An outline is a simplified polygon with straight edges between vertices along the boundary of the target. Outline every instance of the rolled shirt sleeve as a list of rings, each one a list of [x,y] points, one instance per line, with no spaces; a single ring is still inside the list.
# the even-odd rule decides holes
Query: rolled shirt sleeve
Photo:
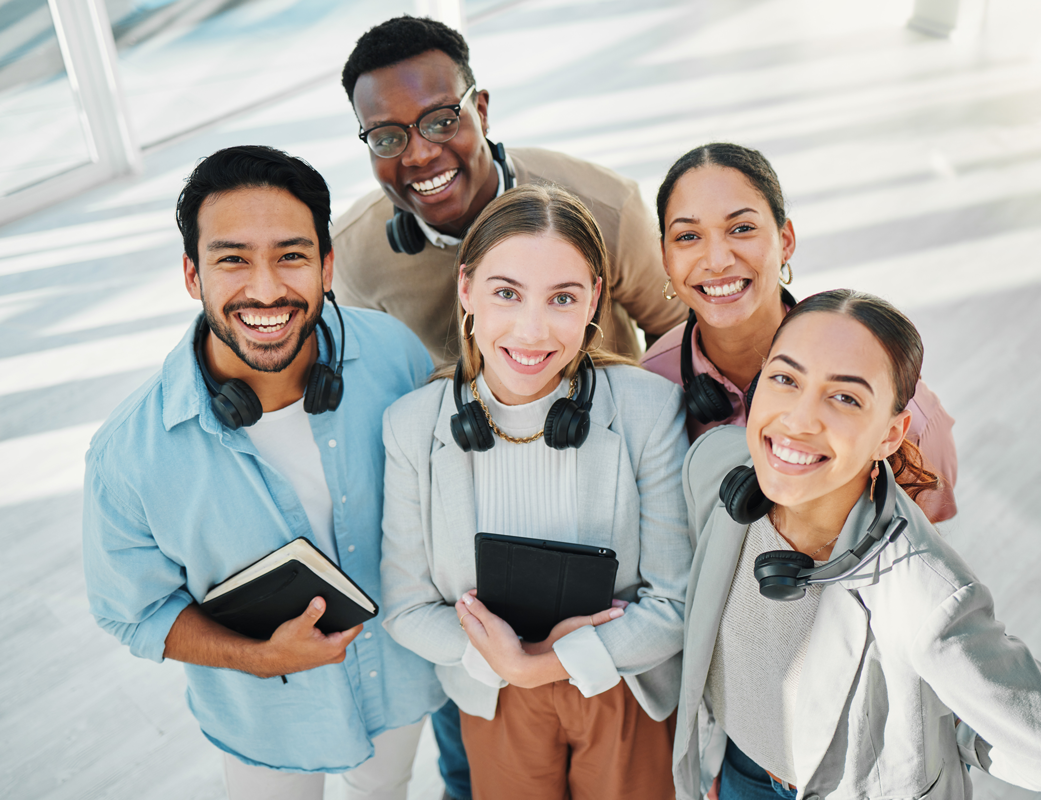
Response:
[[[164,660],[165,640],[176,618],[194,600],[186,589],[184,568],[166,556],[158,547],[141,512],[110,488],[102,476],[102,467],[93,451],[88,453],[85,483],[83,526],[83,555],[85,576],[91,611],[100,626],[128,646],[134,655],[158,662]]]
[[[613,688],[621,679],[613,658],[591,625],[585,625],[556,641],[553,645],[553,649],[561,663],[570,676],[569,682],[578,688],[584,697],[591,697]]]
[[[494,670],[480,652],[474,647],[472,643],[468,641],[462,659],[462,665],[470,676],[476,680],[495,689],[499,689],[509,685]]]
[[[937,395],[929,389],[923,381],[919,381],[914,395],[908,405],[912,413],[912,420],[905,438],[920,449],[925,462],[925,466],[940,475],[940,488],[920,493],[915,502],[923,509],[930,520],[935,523],[952,518],[958,512],[953,489],[957,479],[957,457],[953,431],[954,420],[943,407]]]

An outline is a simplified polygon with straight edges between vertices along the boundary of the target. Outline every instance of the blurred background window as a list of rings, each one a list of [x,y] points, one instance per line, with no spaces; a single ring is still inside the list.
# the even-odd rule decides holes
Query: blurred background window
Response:
[[[83,113],[66,67],[59,39],[47,0],[0,0],[0,195],[9,194],[94,160],[93,146]]]
[[[383,0],[379,3],[336,0],[105,0],[118,55],[118,66],[133,132],[143,148],[160,144],[232,114],[291,93],[339,73],[358,35],[388,17],[416,11],[413,0]]]

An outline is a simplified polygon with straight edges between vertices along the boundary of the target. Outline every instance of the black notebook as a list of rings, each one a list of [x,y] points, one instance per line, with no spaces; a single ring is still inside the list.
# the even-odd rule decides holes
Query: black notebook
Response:
[[[529,642],[543,641],[556,623],[573,616],[585,616],[610,608],[618,564],[614,551],[606,548],[555,541],[478,532],[475,538],[478,598],[494,613],[508,622],[517,634]]]
[[[214,620],[244,635],[259,639],[268,639],[278,626],[287,620],[300,616],[314,597],[321,596],[326,602],[326,610],[315,625],[325,634],[349,629],[376,616],[379,608],[368,595],[307,539],[301,537],[276,550],[217,585],[207,593],[200,607]]]

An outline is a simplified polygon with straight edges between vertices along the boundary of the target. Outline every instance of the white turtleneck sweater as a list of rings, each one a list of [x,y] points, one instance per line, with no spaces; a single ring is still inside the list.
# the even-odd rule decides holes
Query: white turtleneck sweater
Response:
[[[513,444],[495,436],[495,444],[490,450],[474,453],[473,466],[475,502],[478,531],[575,542],[577,538],[577,449],[554,450],[541,439],[525,444]],[[549,410],[556,401],[567,396],[570,381],[562,380],[555,390],[545,397],[522,405],[509,406],[499,402],[492,394],[482,374],[477,377],[478,390],[496,424],[504,433],[517,438],[527,437],[542,430]]]

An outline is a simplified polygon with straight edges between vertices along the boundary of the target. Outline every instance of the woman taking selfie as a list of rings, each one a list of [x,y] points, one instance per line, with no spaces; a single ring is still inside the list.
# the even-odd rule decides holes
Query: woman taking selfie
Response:
[[[524,185],[493,201],[473,224],[459,250],[459,320],[464,353],[460,363],[391,407],[383,420],[387,457],[382,579],[388,630],[396,640],[433,662],[446,693],[459,705],[475,798],[672,798],[671,757],[682,635],[682,608],[692,555],[679,473],[687,443],[679,388],[600,349],[598,321],[609,303],[604,244],[594,220],[576,198],[557,188]],[[596,614],[565,619],[542,641],[521,641],[509,624],[476,599],[475,536],[479,531],[614,550],[618,563],[611,603]]]
[[[663,290],[667,298],[677,298],[692,310],[687,324],[664,334],[643,358],[644,367],[685,386],[689,440],[720,424],[746,424],[746,391],[760,368],[771,339],[795,299],[780,285],[792,282],[791,260],[796,244],[794,228],[785,211],[785,202],[777,176],[768,161],[758,151],[728,143],[713,143],[689,151],[671,167],[659,191],[657,201],[664,267],[668,279]],[[920,448],[928,465],[943,478],[937,488],[920,493],[918,501],[933,522],[949,519],[956,511],[953,489],[957,467],[951,419],[926,385],[919,383],[909,407],[912,415],[907,437]]]
[[[693,445],[684,464],[684,485],[696,548],[686,609],[683,675],[674,767],[679,798],[700,797],[699,724],[713,718],[729,737],[716,789],[721,800],[772,798],[969,798],[973,792],[964,762],[1012,783],[1041,790],[1041,666],[1019,640],[1007,636],[994,615],[991,594],[935,530],[911,496],[929,489],[936,476],[917,467],[914,448],[904,437],[912,417],[908,405],[920,375],[923,347],[914,325],[888,303],[870,295],[838,290],[813,296],[796,305],[780,323],[754,393],[745,429],[729,426],[710,431]]]

